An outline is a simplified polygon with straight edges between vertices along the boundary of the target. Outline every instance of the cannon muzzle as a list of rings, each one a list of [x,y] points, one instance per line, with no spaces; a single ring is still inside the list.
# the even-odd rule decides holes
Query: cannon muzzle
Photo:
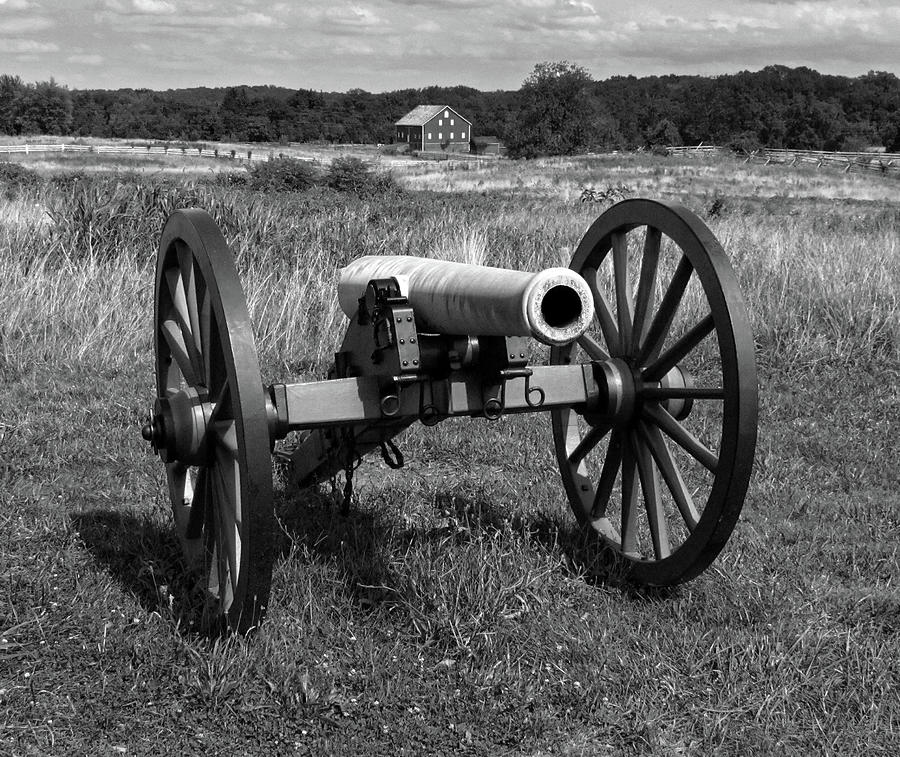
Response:
[[[551,268],[535,273],[405,256],[365,256],[354,261],[341,270],[338,293],[340,307],[351,319],[357,312],[359,298],[363,296],[369,282],[374,279],[395,278],[414,310],[421,328],[445,334],[516,336],[530,336],[546,344],[559,346],[572,342],[586,331],[594,315],[593,297],[587,283],[575,272],[567,268]]]

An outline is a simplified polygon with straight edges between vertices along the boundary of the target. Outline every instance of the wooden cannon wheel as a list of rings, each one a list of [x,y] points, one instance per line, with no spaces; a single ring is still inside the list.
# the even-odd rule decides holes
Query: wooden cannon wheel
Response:
[[[170,216],[163,231],[158,256],[155,289],[155,340],[157,396],[153,417],[144,432],[166,464],[169,491],[177,532],[190,568],[199,575],[204,597],[204,623],[244,632],[258,624],[269,598],[273,557],[273,492],[269,435],[260,370],[247,305],[228,246],[211,217],[201,210],[179,210]]]
[[[645,585],[671,585],[690,579],[707,567],[722,549],[738,519],[751,474],[757,424],[757,388],[752,331],[733,271],[717,239],[697,217],[679,205],[647,200],[625,200],[597,218],[577,248],[570,266],[586,279],[594,296],[596,316],[592,329],[576,343],[552,349],[550,363],[591,362],[615,387],[619,405],[605,414],[581,414],[572,409],[554,410],[552,416],[555,448],[569,502],[580,524],[593,531],[615,554],[630,579]]]

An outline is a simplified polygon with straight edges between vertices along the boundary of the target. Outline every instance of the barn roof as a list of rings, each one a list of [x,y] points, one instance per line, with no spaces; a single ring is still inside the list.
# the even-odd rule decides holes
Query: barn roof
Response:
[[[395,125],[402,126],[422,126],[446,107],[442,105],[419,105],[395,123]]]
[[[419,105],[396,122],[395,125],[400,126],[423,126],[430,120],[439,114],[443,109],[450,109],[463,120],[471,124],[469,120],[462,116],[454,109],[447,105]]]

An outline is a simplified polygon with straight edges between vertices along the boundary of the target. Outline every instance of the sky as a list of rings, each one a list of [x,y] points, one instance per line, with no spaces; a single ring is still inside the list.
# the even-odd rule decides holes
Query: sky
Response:
[[[19,75],[26,83],[53,79],[74,89],[131,87],[152,89],[259,84],[342,92],[355,88],[378,92],[435,85],[467,85],[481,90],[518,89],[539,61],[568,61],[586,69],[597,81],[617,75],[720,74],[759,69],[771,64],[808,67],[823,73],[859,76],[873,69],[900,74],[900,2],[896,0],[685,0],[666,2],[635,0],[299,0],[295,2],[257,2],[253,0],[0,0],[0,73]]]

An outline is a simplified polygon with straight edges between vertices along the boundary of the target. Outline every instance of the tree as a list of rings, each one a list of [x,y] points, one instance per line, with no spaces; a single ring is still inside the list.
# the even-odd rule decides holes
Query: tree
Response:
[[[523,84],[520,92],[518,113],[513,113],[505,131],[508,145],[512,154],[522,156],[557,154],[570,154],[592,148],[601,140],[601,134],[609,131],[609,117],[594,93],[593,80],[585,69],[566,61],[538,63]]]
[[[20,97],[26,86],[19,76],[3,74],[0,78],[0,133],[14,134],[15,103]]]
[[[64,135],[70,133],[73,111],[72,98],[67,88],[59,85],[52,79],[24,87],[12,104],[13,114],[13,127],[16,134],[51,134]]]
[[[679,146],[682,144],[682,138],[675,124],[670,119],[663,119],[646,132],[646,145],[651,148],[656,147]]]

